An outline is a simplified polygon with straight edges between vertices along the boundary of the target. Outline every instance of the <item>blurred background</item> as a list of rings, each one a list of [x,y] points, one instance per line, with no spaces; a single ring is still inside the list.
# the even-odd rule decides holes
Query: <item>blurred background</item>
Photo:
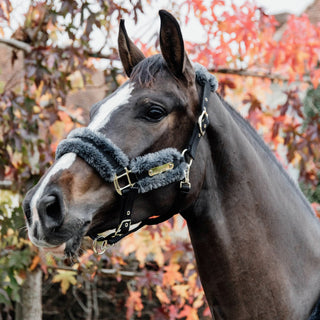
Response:
[[[243,115],[261,135],[312,203],[316,215],[320,216],[319,166],[320,162],[320,1],[232,0],[175,0],[171,1],[143,0],[105,0],[50,1],[0,0],[0,319],[101,319],[116,320],[211,319],[198,276],[185,222],[177,216],[159,225],[148,227],[126,238],[102,256],[93,254],[91,240],[84,239],[80,257],[72,262],[43,254],[28,241],[21,204],[25,192],[36,183],[52,163],[57,145],[72,129],[87,125],[90,106],[112,92],[126,80],[117,53],[117,32],[120,18],[124,18],[129,35],[147,56],[158,53],[159,9],[167,9],[176,16],[181,25],[187,51],[191,59],[202,64],[219,79],[219,93]]]

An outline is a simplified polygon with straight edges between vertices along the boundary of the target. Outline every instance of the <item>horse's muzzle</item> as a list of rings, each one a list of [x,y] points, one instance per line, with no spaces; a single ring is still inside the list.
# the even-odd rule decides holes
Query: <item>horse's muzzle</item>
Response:
[[[23,207],[27,222],[28,232],[29,238],[34,245],[44,248],[53,248],[65,244],[67,250],[69,246],[76,250],[78,245],[79,240],[85,233],[90,221],[82,220],[70,217],[66,218],[66,212],[63,203],[62,195],[57,192],[48,192],[42,195],[37,201],[33,208],[31,206],[34,193],[32,189],[26,197],[23,203]]]

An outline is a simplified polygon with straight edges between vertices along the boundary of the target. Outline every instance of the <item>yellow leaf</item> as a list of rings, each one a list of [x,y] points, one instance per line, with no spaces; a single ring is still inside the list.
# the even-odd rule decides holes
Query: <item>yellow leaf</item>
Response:
[[[65,123],[62,121],[57,120],[50,126],[49,130],[52,135],[58,140],[60,140],[64,137],[65,131]]]
[[[67,79],[70,81],[72,89],[82,89],[84,87],[84,83],[82,75],[80,71],[78,70],[68,76]]]
[[[156,286],[156,295],[159,300],[162,304],[170,304],[170,301],[168,297],[164,291],[162,290],[161,286]]]
[[[53,99],[52,94],[48,93],[46,93],[42,95],[39,98],[39,103],[41,107],[46,107],[53,103]]]
[[[203,300],[204,292],[199,292],[199,293],[196,299],[193,304],[193,308],[198,309],[204,304],[204,298]]]
[[[41,112],[41,108],[39,106],[35,105],[34,107],[33,105],[33,113],[35,114],[39,114]]]
[[[175,294],[183,299],[187,299],[189,298],[189,294],[188,291],[190,287],[188,286],[190,285],[174,285],[172,288],[172,289]]]
[[[74,285],[77,283],[76,277],[75,277],[77,274],[78,273],[74,271],[58,270],[58,274],[54,276],[52,282],[55,283],[60,283],[61,290],[63,294],[67,294],[66,293],[69,288],[71,284]]]

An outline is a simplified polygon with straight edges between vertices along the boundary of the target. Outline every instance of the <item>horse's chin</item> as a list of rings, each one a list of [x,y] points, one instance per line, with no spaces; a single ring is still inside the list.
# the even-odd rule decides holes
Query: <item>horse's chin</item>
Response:
[[[55,247],[44,247],[40,248],[40,251],[46,255],[47,254],[53,254],[55,256],[59,257],[63,257],[65,256],[66,244],[67,243],[64,243],[60,245]]]
[[[81,241],[82,237],[79,235],[77,235],[62,244],[55,246],[42,246],[40,247],[40,251],[44,254],[51,254],[57,257],[62,258],[68,258],[72,259],[78,256],[79,248],[80,250]]]

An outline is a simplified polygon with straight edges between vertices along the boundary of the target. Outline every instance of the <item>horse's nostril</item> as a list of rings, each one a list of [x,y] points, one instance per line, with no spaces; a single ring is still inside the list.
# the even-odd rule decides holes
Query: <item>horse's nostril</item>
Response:
[[[40,219],[45,228],[50,229],[48,230],[52,231],[61,226],[62,222],[63,224],[64,217],[60,203],[59,199],[57,196],[53,195],[47,195],[41,199],[38,206]]]
[[[57,212],[60,211],[60,205],[55,196],[47,196],[46,199],[46,212],[49,217],[54,218],[55,218]]]

